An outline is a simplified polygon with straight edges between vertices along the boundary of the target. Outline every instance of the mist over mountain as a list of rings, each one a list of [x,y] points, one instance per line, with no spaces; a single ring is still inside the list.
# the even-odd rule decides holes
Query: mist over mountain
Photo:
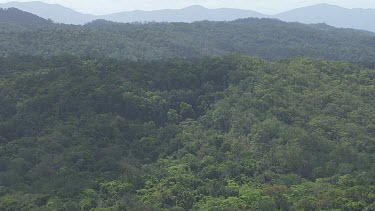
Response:
[[[292,10],[282,13],[278,14],[273,17],[281,20],[290,22],[313,23],[325,23],[332,26],[346,28],[350,28],[366,30],[375,32],[375,9],[349,9],[338,6],[326,4],[320,4],[316,5]]]
[[[247,18],[251,17],[264,18],[269,16],[254,11],[237,9],[229,9],[225,8],[219,9],[208,9],[204,7],[200,6],[192,6],[185,8],[176,10],[168,9],[164,10],[148,11],[134,11],[117,13],[109,15],[101,16],[102,20],[103,19],[119,22],[143,22],[147,21],[166,22],[190,22],[206,20],[213,21],[230,21],[242,18]]]
[[[269,16],[254,11],[237,9],[229,9],[225,8],[221,9],[210,9],[200,6],[192,6],[181,9],[170,9],[150,11],[142,11],[140,10],[123,12],[105,15],[98,15],[84,14],[63,6],[56,4],[49,4],[42,2],[34,1],[32,2],[11,2],[0,5],[1,8],[10,8],[14,7],[19,9],[59,23],[72,24],[83,24],[98,19],[103,19],[118,22],[148,22],[152,21],[163,22],[191,22],[204,20],[217,21],[229,21],[241,18],[256,17],[261,18]]]
[[[123,12],[105,15],[98,15],[84,14],[63,6],[56,4],[51,4],[35,1],[33,2],[11,2],[0,5],[1,8],[9,8],[13,7],[39,16],[59,23],[72,24],[83,24],[97,19],[101,19],[118,22],[148,22],[152,21],[161,22],[190,22],[206,20],[215,21],[230,21],[238,19],[254,17],[259,18],[275,18],[289,22],[312,23],[325,23],[332,26],[337,27],[349,28],[365,30],[375,32],[375,9],[349,9],[338,6],[327,4],[321,4],[295,9],[274,15],[263,14],[255,11],[247,10],[225,8],[217,9],[210,9],[200,6],[192,6],[181,9],[170,9],[150,11],[142,11],[140,10]]]
[[[50,19],[57,23],[74,24],[83,24],[91,21],[97,19],[95,15],[85,14],[81,13],[69,8],[56,4],[49,4],[42,2],[37,1],[27,2],[19,2],[13,1],[15,2],[11,2],[0,4],[0,8],[16,8],[21,10],[27,12],[34,14],[46,19]]]

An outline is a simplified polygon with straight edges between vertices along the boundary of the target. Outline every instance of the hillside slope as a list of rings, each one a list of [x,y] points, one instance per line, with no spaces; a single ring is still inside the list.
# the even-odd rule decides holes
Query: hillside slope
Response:
[[[202,56],[223,55],[239,53],[273,60],[299,56],[305,56],[332,60],[363,61],[372,61],[375,57],[375,36],[370,33],[352,30],[338,29],[331,27],[319,25],[307,25],[295,23],[286,23],[278,20],[266,19],[242,19],[237,21],[227,22],[212,22],[206,21],[191,23],[162,23],[130,24],[116,23],[105,21],[96,21],[84,26],[57,25],[41,28],[16,25],[8,25],[0,24],[0,56],[15,55],[38,55],[47,57],[64,54],[71,54],[99,58],[106,57],[120,59],[130,59],[135,60],[142,59],[151,60],[169,58],[197,58]]]
[[[332,62],[302,58],[275,62],[238,56],[196,60],[141,61],[137,62],[109,60],[83,60],[76,57],[63,56],[45,60],[37,57],[0,58],[0,210],[26,210],[30,211],[69,210],[224,210],[373,210],[375,203],[374,157],[375,117],[375,71],[344,62]]]
[[[21,10],[27,12],[34,14],[38,16],[46,19],[50,19],[57,23],[74,24],[83,24],[93,20],[98,19],[94,15],[86,14],[81,13],[69,8],[56,4],[50,4],[38,1],[22,2],[13,1],[6,3],[0,4],[0,8],[16,8]]]
[[[30,13],[25,12],[17,9],[16,8],[2,9],[0,7],[0,23],[13,23],[18,24],[37,25],[42,26],[47,25],[51,25],[53,22],[39,17]]]

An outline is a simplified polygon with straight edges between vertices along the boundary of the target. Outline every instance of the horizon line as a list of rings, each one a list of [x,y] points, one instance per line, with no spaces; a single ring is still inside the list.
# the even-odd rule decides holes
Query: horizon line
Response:
[[[177,8],[167,8],[151,10],[144,10],[140,9],[130,10],[124,10],[116,12],[106,13],[102,14],[92,13],[82,12],[82,11],[71,8],[71,7],[56,3],[49,3],[41,1],[26,1],[25,2],[19,1],[10,1],[2,3],[0,3],[0,7],[5,4],[14,3],[40,3],[48,5],[52,5],[64,7],[79,13],[87,15],[100,16],[112,15],[115,14],[129,12],[151,12],[155,11],[176,10],[181,10],[186,9],[192,7],[201,7],[209,10],[230,9],[240,10],[247,11],[255,12],[259,13],[263,15],[272,16],[280,14],[294,10],[309,7],[317,6],[321,5],[325,5],[343,8],[344,9],[355,10],[353,9],[371,10],[375,10],[375,8],[358,8],[356,7],[350,8],[339,5],[332,4],[328,3],[322,3],[307,5],[308,6],[297,7],[279,12],[274,13],[270,14],[269,13],[261,12],[257,10],[249,9],[245,9],[233,7],[208,7],[198,4],[191,5],[183,7]]]

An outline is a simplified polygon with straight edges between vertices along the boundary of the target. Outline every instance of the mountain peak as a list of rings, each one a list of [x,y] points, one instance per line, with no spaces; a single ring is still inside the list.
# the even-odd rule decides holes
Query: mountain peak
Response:
[[[193,6],[189,6],[185,8],[182,9],[184,9],[199,10],[199,9],[202,10],[202,9],[206,10],[207,8],[203,6],[199,5],[191,5]]]
[[[365,30],[375,32],[375,25],[372,20],[375,18],[375,9],[362,9],[356,8],[350,9],[335,5],[324,3],[294,9],[274,15],[267,15],[254,11],[243,9],[224,8],[212,9],[207,8],[201,5],[193,5],[180,9],[165,9],[150,11],[128,11],[105,15],[98,15],[84,14],[67,7],[62,6],[58,4],[50,4],[39,1],[21,2],[21,0],[4,3],[0,3],[0,8],[8,8],[13,7],[29,13],[34,14],[45,19],[50,19],[57,23],[74,24],[85,24],[97,19],[103,19],[116,22],[148,22],[152,21],[159,22],[190,22],[206,20],[217,21],[230,21],[238,19],[251,18],[274,18],[289,22],[297,22],[310,24],[325,23],[332,26]]]
[[[50,19],[58,23],[77,24],[83,24],[88,22],[94,19],[93,15],[88,15],[80,13],[70,8],[57,4],[51,4],[39,1],[21,2],[15,1],[10,2],[1,4],[0,5],[1,8],[9,8],[13,7],[18,9],[29,13],[34,14],[45,19]]]
[[[331,7],[338,7],[340,6],[330,4],[328,3],[319,3],[321,4],[311,5],[314,6],[318,6]]]
[[[375,10],[373,9],[366,10],[360,9],[353,9],[345,8],[340,6],[328,4],[318,4],[312,6],[304,7],[295,9],[275,15],[274,17],[284,21],[291,22],[297,22],[309,24],[324,23],[335,27],[346,28],[350,28],[370,31],[375,32],[375,24],[369,20],[374,20],[375,16]]]
[[[31,1],[25,2],[15,1],[11,1],[3,4],[6,5],[40,5],[38,6],[43,5],[59,5],[57,4],[50,4],[45,2],[39,1]]]
[[[341,9],[346,9],[346,8],[336,5],[334,5],[326,3],[323,3],[314,5],[306,7],[308,8],[308,7],[312,8],[310,7],[319,8],[327,8],[334,9],[332,8]]]

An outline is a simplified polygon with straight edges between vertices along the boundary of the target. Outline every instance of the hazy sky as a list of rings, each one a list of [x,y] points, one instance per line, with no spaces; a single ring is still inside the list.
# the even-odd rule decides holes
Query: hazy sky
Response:
[[[338,5],[350,8],[375,8],[375,0],[40,0],[49,3],[57,3],[71,8],[81,12],[97,14],[105,14],[122,11],[137,10],[150,10],[170,8],[180,8],[192,5],[202,5],[209,8],[219,8],[223,7],[247,9],[254,10],[269,14],[285,11],[290,9],[321,3],[326,3]],[[0,0],[2,3],[10,1],[8,0]],[[31,1],[29,0],[17,0],[20,1]]]

